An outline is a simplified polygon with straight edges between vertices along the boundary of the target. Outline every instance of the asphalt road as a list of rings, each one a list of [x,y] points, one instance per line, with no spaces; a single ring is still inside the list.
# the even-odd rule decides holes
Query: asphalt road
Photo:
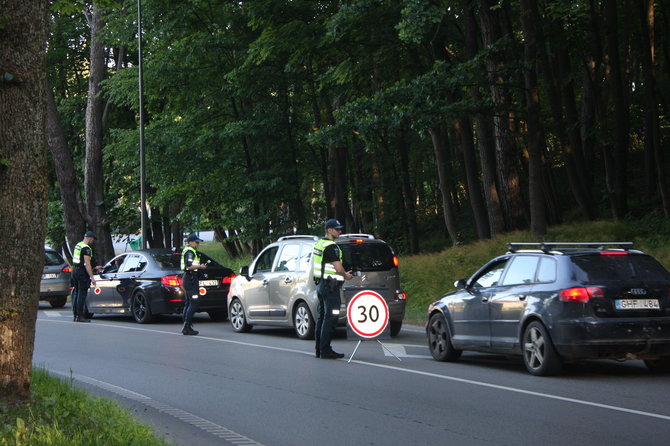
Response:
[[[194,337],[181,336],[178,317],[165,317],[150,325],[137,325],[130,318],[95,317],[91,324],[73,323],[69,308],[54,310],[43,304],[39,309],[33,363],[104,396],[117,399],[143,421],[153,425],[157,433],[180,445],[361,445],[631,445],[670,445],[670,375],[651,375],[641,362],[588,361],[567,366],[563,376],[548,378],[533,377],[526,372],[521,360],[466,352],[458,363],[438,363],[429,356],[422,327],[405,327],[397,338],[382,342],[399,360],[375,341],[364,341],[350,363],[346,362],[357,344],[340,331],[332,346],[347,355],[344,360],[320,360],[313,357],[313,342],[297,340],[291,330],[255,327],[250,334],[236,334],[227,322],[210,322],[206,315],[198,316],[194,325],[201,335]]]

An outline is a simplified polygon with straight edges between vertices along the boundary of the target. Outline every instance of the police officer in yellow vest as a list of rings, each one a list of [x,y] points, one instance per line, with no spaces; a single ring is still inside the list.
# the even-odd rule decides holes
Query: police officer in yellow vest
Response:
[[[91,230],[85,233],[84,239],[75,246],[72,259],[73,263],[73,273],[74,285],[72,296],[72,303],[74,318],[74,322],[91,322],[86,316],[86,298],[92,282],[95,286],[93,263],[92,265],[93,253],[91,246],[95,239],[95,235]]]
[[[326,233],[324,238],[318,240],[314,247],[314,268],[313,273],[314,279],[317,284],[318,306],[318,321],[315,329],[316,345],[316,357],[324,359],[337,359],[345,356],[332,350],[331,343],[332,336],[338,321],[341,303],[340,290],[344,280],[349,280],[353,277],[350,271],[345,271],[342,262],[342,252],[334,241],[338,238],[344,228],[337,219],[329,219],[325,224]]]
[[[200,257],[197,248],[202,240],[196,234],[191,234],[186,238],[187,246],[182,250],[181,264],[181,268],[184,272],[182,283],[185,293],[185,305],[183,313],[183,317],[184,325],[182,331],[182,335],[196,335],[200,333],[192,328],[192,319],[194,314],[198,308],[199,286],[198,270],[205,269],[207,264],[200,264]]]

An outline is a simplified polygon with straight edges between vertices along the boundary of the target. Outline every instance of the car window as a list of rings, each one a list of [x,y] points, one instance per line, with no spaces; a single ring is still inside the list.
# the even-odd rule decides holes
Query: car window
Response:
[[[137,255],[130,255],[125,261],[122,265],[119,272],[138,272],[143,271],[146,266],[147,262],[143,256]]]
[[[63,259],[59,254],[54,251],[45,251],[45,266],[52,266],[61,265],[59,264],[65,263]]]
[[[342,252],[342,263],[346,270],[363,271],[384,271],[394,268],[393,253],[391,249],[387,244],[378,242],[366,243],[363,239],[363,243],[342,243],[338,245]]]
[[[551,258],[545,257],[540,258],[540,262],[537,273],[537,282],[542,283],[546,283],[555,282],[557,277],[557,265],[555,260]]]
[[[278,250],[278,246],[274,246],[261,253],[256,262],[252,274],[256,274],[258,272],[268,272],[272,270],[273,262],[275,257]]]
[[[646,255],[629,254],[627,255],[595,255],[573,256],[571,260],[575,266],[577,271],[583,280],[594,281],[624,280],[633,279],[631,280],[649,281],[670,280],[670,273],[658,262],[653,257]]]
[[[303,244],[301,246],[301,253],[298,262],[298,271],[303,272],[309,270],[311,257],[313,252],[313,245]]]
[[[497,286],[501,275],[504,270],[507,263],[509,259],[505,258],[507,259],[502,259],[490,265],[475,278],[472,283],[472,287],[479,288]]]
[[[510,265],[502,281],[502,285],[532,284],[534,281],[535,275],[539,261],[539,257],[537,256],[520,255],[512,258]]]
[[[275,271],[290,272],[296,271],[297,267],[297,262],[300,252],[300,245],[294,244],[288,244],[283,246],[276,265]]]
[[[105,265],[105,266],[102,273],[105,274],[110,274],[118,272],[123,262],[127,256],[125,255],[121,255],[112,260],[109,264]]]

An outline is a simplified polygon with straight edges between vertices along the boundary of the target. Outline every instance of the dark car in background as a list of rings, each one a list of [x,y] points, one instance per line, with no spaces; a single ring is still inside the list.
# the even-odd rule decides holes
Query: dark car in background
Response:
[[[551,375],[559,372],[563,363],[587,359],[642,359],[651,371],[670,372],[670,273],[654,258],[633,248],[632,243],[511,243],[507,253],[491,260],[469,278],[458,280],[455,285],[458,289],[430,305],[428,312],[427,334],[430,353],[438,361],[456,361],[465,349],[507,355],[521,355],[528,371],[534,375]]]
[[[70,266],[58,252],[49,248],[45,248],[44,253],[44,265],[40,285],[40,300],[48,301],[53,308],[61,308],[66,304],[69,293],[70,295],[71,286],[70,281],[72,270]]]
[[[185,304],[184,293],[182,286],[181,253],[168,249],[146,249],[126,252],[114,258],[104,266],[102,271],[95,275],[96,284],[88,293],[87,302],[89,314],[111,314],[132,315],[137,323],[152,323],[156,314],[180,314]],[[207,268],[199,272],[199,311],[208,313],[212,319],[218,321],[225,320],[227,316],[227,304],[226,300],[230,284],[235,275],[231,269],[223,266],[205,254],[199,252],[201,263],[207,263]]]
[[[255,325],[293,327],[297,336],[302,339],[313,339],[316,322],[318,299],[313,274],[313,249],[319,237],[311,235],[293,235],[281,237],[263,249],[250,265],[243,267],[241,273],[232,284],[229,299],[230,322],[235,332],[247,332]],[[401,289],[397,258],[391,247],[385,242],[369,234],[343,234],[335,241],[342,252],[342,262],[345,269],[358,273],[352,280],[346,281],[341,291],[341,305],[338,326],[346,326],[346,297],[362,290],[373,290],[384,298],[389,308],[390,335],[395,336],[400,332],[405,313],[406,295]]]

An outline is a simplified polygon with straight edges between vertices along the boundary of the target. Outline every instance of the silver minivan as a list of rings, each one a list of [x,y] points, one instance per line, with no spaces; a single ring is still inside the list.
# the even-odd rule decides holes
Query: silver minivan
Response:
[[[242,268],[239,275],[232,282],[228,296],[229,319],[234,331],[247,332],[255,325],[293,327],[298,337],[304,339],[313,339],[316,322],[318,300],[313,274],[312,250],[319,237],[308,235],[283,236],[263,249],[250,265]],[[405,294],[400,286],[397,256],[387,243],[368,234],[343,234],[336,241],[342,252],[344,269],[355,271],[356,276],[342,287],[340,319],[338,325],[346,326],[346,296],[350,296],[361,290],[373,290],[384,297],[389,307],[389,320],[391,336],[395,336],[400,332],[405,312]]]

